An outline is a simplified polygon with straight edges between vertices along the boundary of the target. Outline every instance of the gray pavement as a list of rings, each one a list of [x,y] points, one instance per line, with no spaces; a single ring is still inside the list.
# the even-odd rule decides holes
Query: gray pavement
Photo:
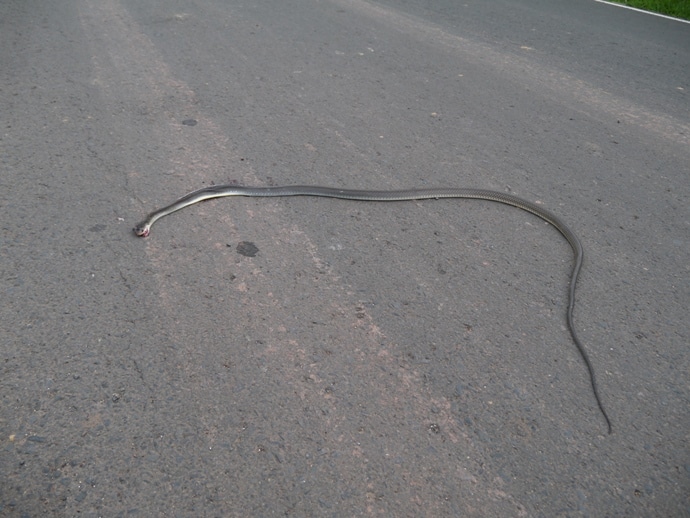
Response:
[[[690,182],[690,26],[589,1],[437,2],[340,0],[240,1],[8,0],[0,3],[0,291],[0,516],[690,516],[688,341]],[[575,323],[591,357],[615,432],[609,436],[590,389],[588,375],[566,328],[565,311],[572,252],[555,229],[518,209],[472,199],[379,204],[319,199],[229,199],[206,202],[159,221],[148,239],[136,238],[130,229],[147,213],[200,186],[230,182],[251,185],[316,184],[354,188],[478,187],[508,192],[541,203],[564,219],[582,239],[586,255],[575,307]]]

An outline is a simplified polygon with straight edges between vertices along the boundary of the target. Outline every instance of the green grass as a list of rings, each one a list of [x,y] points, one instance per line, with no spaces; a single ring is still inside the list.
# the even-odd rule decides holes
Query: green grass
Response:
[[[679,18],[688,19],[690,20],[690,0],[612,0],[621,4],[641,9],[659,13]]]

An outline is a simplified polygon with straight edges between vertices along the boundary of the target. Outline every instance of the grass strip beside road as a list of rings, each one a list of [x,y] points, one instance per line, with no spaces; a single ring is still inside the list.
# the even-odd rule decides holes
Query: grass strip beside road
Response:
[[[658,13],[674,17],[690,20],[690,0],[610,0],[616,3],[640,9]]]

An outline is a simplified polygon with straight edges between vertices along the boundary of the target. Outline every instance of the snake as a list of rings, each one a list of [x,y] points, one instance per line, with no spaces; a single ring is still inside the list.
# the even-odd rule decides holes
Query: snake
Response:
[[[133,230],[138,237],[146,237],[150,235],[152,225],[161,218],[196,203],[209,199],[232,196],[261,197],[308,196],[372,202],[385,202],[453,198],[476,199],[500,203],[524,210],[542,219],[557,229],[571,246],[574,256],[574,262],[569,283],[566,319],[572,339],[587,368],[591,386],[597,405],[606,422],[609,434],[612,434],[612,424],[601,399],[593,366],[585,348],[577,335],[573,320],[577,279],[582,268],[584,253],[581,242],[574,232],[556,215],[539,205],[511,194],[490,190],[470,188],[423,188],[400,190],[359,190],[307,185],[256,187],[232,185],[215,185],[196,190],[187,194],[171,204],[152,212],[140,223],[135,226]]]

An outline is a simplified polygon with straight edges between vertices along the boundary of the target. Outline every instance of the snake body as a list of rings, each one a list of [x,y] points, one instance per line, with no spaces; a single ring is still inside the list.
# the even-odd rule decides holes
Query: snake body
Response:
[[[188,206],[208,199],[231,196],[264,197],[309,196],[335,198],[350,200],[387,202],[396,201],[451,198],[462,198],[486,200],[513,206],[533,214],[552,225],[563,235],[570,245],[574,254],[574,262],[569,285],[569,300],[566,314],[567,322],[572,338],[587,367],[594,397],[608,427],[608,433],[612,433],[612,425],[600,397],[593,367],[584,347],[577,336],[573,322],[576,284],[583,262],[583,248],[577,236],[561,219],[541,206],[513,195],[490,190],[467,188],[427,188],[385,191],[344,189],[316,186],[245,187],[233,185],[217,185],[196,190],[182,197],[173,203],[151,213],[133,229],[137,236],[146,237],[150,234],[151,226],[159,219]]]

